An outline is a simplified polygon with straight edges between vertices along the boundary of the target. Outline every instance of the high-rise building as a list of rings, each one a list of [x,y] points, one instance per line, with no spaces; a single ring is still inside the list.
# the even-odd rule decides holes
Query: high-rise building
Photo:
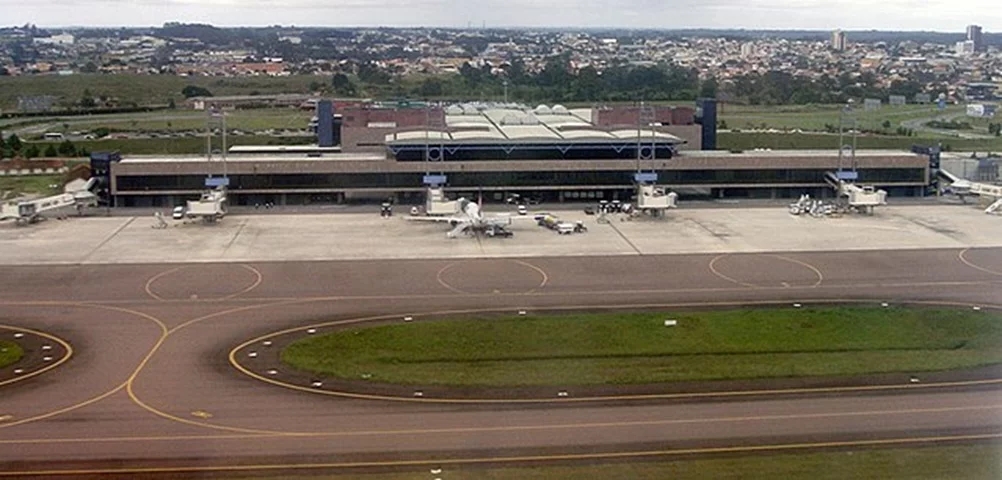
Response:
[[[846,33],[840,30],[835,30],[831,35],[831,46],[833,50],[840,51],[844,51],[846,47]]]
[[[742,44],[740,52],[742,57],[746,58],[753,57],[757,55],[757,46],[752,42]]]
[[[969,25],[966,30],[967,40],[973,42],[975,51],[983,51],[984,47],[983,36],[982,31],[982,27],[978,25]]]

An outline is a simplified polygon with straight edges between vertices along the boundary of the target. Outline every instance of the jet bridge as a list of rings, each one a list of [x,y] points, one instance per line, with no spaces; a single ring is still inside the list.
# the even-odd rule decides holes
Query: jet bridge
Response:
[[[98,188],[98,179],[92,176],[81,189],[38,199],[6,202],[0,207],[0,221],[9,220],[14,220],[18,226],[36,223],[42,218],[42,213],[64,209],[75,208],[78,215],[82,215],[85,208],[97,206],[98,196],[92,191]]]
[[[1002,185],[996,185],[979,182],[974,182],[962,179],[944,170],[940,170],[939,175],[945,180],[949,182],[947,190],[963,199],[969,196],[977,196],[992,202],[984,209],[985,213],[990,214],[1002,213]]]
[[[203,192],[199,200],[187,201],[184,211],[185,216],[192,219],[199,218],[203,219],[207,223],[213,223],[225,216],[227,212],[226,207],[226,188],[223,186],[219,186],[213,189]]]
[[[858,185],[852,182],[854,175],[841,175],[836,172],[827,172],[824,180],[836,191],[837,199],[837,207],[841,210],[872,214],[876,206],[886,205],[886,192],[869,185]],[[842,172],[852,174],[856,172]]]
[[[649,184],[639,184],[637,190],[637,210],[648,214],[653,217],[663,216],[667,210],[677,208],[677,199],[678,195],[674,192],[669,191],[666,187]]]
[[[460,207],[458,201],[448,200],[442,187],[429,187],[426,191],[426,195],[425,214],[432,216],[453,215],[460,211]]]

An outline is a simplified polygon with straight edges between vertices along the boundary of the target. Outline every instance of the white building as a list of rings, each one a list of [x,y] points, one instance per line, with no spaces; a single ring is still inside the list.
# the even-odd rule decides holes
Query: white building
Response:
[[[46,38],[34,38],[33,43],[37,45],[48,45],[61,46],[72,45],[76,38],[70,34],[59,34],[61,35],[56,35]]]
[[[957,55],[969,55],[975,53],[975,49],[976,45],[974,41],[968,40],[956,42],[955,51]]]
[[[845,32],[839,30],[835,30],[831,35],[831,41],[830,41],[832,49],[839,51],[845,51],[847,42]]]
[[[740,51],[741,57],[747,58],[749,57],[753,57],[757,55],[757,47],[754,43],[748,42],[750,43],[745,43],[741,45],[741,49]]]

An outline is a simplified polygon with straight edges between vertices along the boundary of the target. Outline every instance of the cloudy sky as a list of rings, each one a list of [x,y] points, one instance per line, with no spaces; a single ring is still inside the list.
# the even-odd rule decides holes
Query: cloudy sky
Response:
[[[963,31],[965,25],[973,23],[984,25],[986,31],[1002,30],[1002,10],[994,0],[0,0],[0,25],[18,25],[31,22],[41,26],[157,26],[167,21],[197,22],[225,26],[251,25],[348,26],[481,26],[558,26],[664,28],[835,29],[863,29]]]

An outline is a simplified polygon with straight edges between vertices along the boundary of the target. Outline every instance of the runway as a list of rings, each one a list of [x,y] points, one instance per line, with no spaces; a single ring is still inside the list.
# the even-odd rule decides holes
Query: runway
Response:
[[[685,308],[783,302],[923,302],[993,309],[1002,291],[1002,248],[752,254],[233,263],[228,264],[0,266],[0,323],[45,332],[72,344],[73,358],[50,372],[0,387],[0,476],[38,473],[276,471],[384,466],[404,469],[461,462],[519,462],[683,455],[713,451],[752,451],[937,441],[969,441],[1002,437],[1002,388],[994,384],[941,386],[882,391],[781,394],[739,398],[472,405],[402,402],[339,398],[276,387],[240,374],[229,362],[228,353],[247,339],[284,329],[326,321],[391,315],[412,316],[416,321],[458,311],[610,308]]]

